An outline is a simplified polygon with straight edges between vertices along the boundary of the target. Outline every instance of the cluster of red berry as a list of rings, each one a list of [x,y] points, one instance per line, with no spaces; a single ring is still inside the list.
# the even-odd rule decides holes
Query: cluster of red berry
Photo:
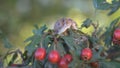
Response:
[[[49,62],[54,63],[52,64],[56,64],[60,67],[58,68],[68,68],[68,65],[73,59],[71,54],[65,54],[61,59],[59,52],[57,50],[53,50],[48,54],[48,58]],[[41,61],[45,59],[46,55],[46,50],[43,48],[38,48],[35,52],[35,59],[36,59]],[[87,61],[85,60],[90,60],[92,57],[92,50],[89,48],[84,48],[81,53],[81,59]]]
[[[64,57],[61,58],[59,52],[57,50],[53,50],[49,53],[48,58],[49,62],[53,63],[54,64],[58,64],[59,68],[68,68],[68,64],[72,61],[72,56],[69,54],[65,54]],[[46,55],[46,50],[43,48],[38,48],[35,53],[35,59],[40,60],[41,61],[45,59]]]

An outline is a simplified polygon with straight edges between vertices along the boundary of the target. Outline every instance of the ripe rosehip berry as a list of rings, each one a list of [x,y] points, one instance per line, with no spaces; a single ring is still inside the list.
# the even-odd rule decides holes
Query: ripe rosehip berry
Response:
[[[42,61],[40,60],[43,60],[46,56],[46,50],[43,48],[38,48],[35,52],[35,59]]]
[[[113,36],[116,40],[120,40],[120,29],[115,29]]]
[[[92,50],[89,48],[84,48],[81,53],[81,56],[82,60],[90,60],[92,57]]]
[[[65,60],[67,59],[63,57],[63,59],[62,57],[58,63],[59,68],[68,68],[68,62]]]
[[[120,29],[116,29],[113,34],[113,43],[116,44],[120,44]]]
[[[72,60],[73,60],[72,55],[68,54],[64,55],[64,57],[69,64]]]
[[[91,62],[90,64],[92,68],[99,68],[99,64],[96,60],[96,62]]]
[[[49,53],[48,58],[48,60],[52,63],[54,64],[58,62],[60,59],[60,55],[58,51],[54,50],[53,50]]]
[[[114,44],[120,45],[118,44],[120,44],[120,40],[117,40],[113,38],[113,40],[112,40]]]

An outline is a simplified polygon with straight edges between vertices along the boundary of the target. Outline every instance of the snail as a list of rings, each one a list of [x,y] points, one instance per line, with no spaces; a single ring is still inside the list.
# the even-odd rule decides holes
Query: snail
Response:
[[[55,23],[54,28],[55,34],[60,34],[64,33],[67,29],[71,28],[77,30],[78,29],[77,26],[76,22],[69,18],[64,18],[60,19]]]

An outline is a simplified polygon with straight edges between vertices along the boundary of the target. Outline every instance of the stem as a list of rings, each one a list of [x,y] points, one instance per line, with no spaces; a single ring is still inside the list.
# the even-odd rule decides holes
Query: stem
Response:
[[[89,48],[90,44],[87,38],[87,48]]]
[[[81,64],[82,68],[85,68],[85,62],[84,60]]]
[[[56,45],[54,43],[54,48],[52,49],[56,50],[56,46],[55,48]]]
[[[56,48],[58,41],[57,43],[57,39],[58,38],[54,37],[54,50],[56,50]]]
[[[45,39],[45,37],[47,34],[47,33],[43,35],[43,37],[41,37],[40,46],[42,49],[42,42],[44,37]]]
[[[96,24],[94,23],[92,23],[92,25],[94,28],[94,33],[93,31],[92,36],[95,36],[96,38],[97,31],[98,25],[99,27],[99,23],[98,20]]]
[[[40,42],[40,46],[42,49],[42,42]]]

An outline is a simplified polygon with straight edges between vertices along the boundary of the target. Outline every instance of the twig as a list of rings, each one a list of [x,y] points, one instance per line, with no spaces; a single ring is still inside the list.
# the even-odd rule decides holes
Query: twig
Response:
[[[92,37],[93,36],[97,37],[96,33],[97,35],[97,29],[99,25],[98,21],[97,20],[97,24],[92,23],[92,25],[94,28],[94,32],[92,33]]]
[[[54,37],[54,50],[56,49],[57,43],[58,45],[57,39],[58,38]]]
[[[41,37],[40,44],[41,49],[42,47],[42,42],[45,37],[48,33],[47,33],[43,34],[43,36]]]

